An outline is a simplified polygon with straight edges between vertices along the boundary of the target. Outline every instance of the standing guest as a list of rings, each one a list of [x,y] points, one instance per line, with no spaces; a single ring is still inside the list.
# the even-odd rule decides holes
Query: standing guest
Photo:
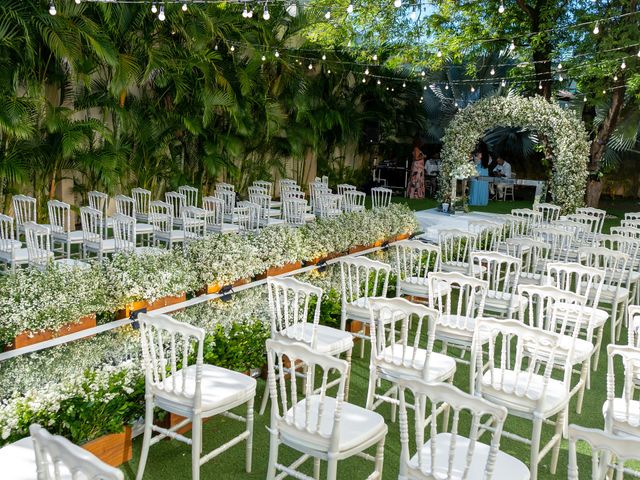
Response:
[[[508,179],[512,177],[511,165],[503,159],[501,155],[496,158],[496,165],[493,170],[493,176]],[[504,192],[505,184],[498,181],[495,185],[496,191],[496,195],[498,199],[502,199]]]
[[[425,174],[424,170],[425,164],[425,156],[420,147],[421,145],[420,139],[416,137],[413,142],[412,159],[412,163],[407,194],[408,198],[412,198],[421,199],[425,197]]]
[[[476,179],[472,179],[470,183],[469,194],[469,205],[476,206],[486,206],[488,203],[489,193],[488,182],[486,181]],[[478,150],[473,153],[473,161],[475,165],[478,176],[488,176],[488,168],[483,165],[483,156],[481,151]]]

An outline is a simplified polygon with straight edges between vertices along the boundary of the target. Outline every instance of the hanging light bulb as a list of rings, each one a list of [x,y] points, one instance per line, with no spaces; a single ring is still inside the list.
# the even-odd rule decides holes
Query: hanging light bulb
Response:
[[[327,59],[325,58],[327,58],[325,54],[323,54],[321,58],[322,58],[323,61]]]
[[[331,17],[331,13],[328,9],[324,15],[325,19],[329,20]]]
[[[313,69],[313,65],[311,62],[308,66],[308,69],[311,70]]]
[[[602,93],[604,96],[606,94],[606,90],[603,90]]]
[[[378,59],[378,58],[377,54],[373,54],[372,59],[374,60],[372,61],[377,61]]]
[[[230,48],[230,51],[233,52],[235,51],[235,47],[233,44]]]
[[[266,61],[266,56],[264,55],[262,55],[261,59],[263,62]]]
[[[473,93],[475,92],[475,87],[473,86],[472,85],[470,90],[472,94]]]
[[[448,90],[449,89],[449,85],[447,84],[445,84],[445,90]]]
[[[184,2],[181,8],[183,12],[187,12],[188,8],[187,4],[185,3]]]
[[[560,74],[559,77],[559,81],[562,82],[564,80],[562,74]]]
[[[506,87],[506,80],[503,79],[501,82],[501,86],[504,87]]]
[[[402,87],[405,88],[406,88],[406,82],[403,82]]]
[[[599,34],[600,31],[599,26],[599,21],[597,21],[595,25],[593,30],[593,34],[595,35]]]
[[[327,71],[328,74],[331,74],[331,70],[329,68]]]
[[[214,50],[217,51],[218,49],[218,45],[217,43],[214,47]]]
[[[503,14],[505,10],[505,7],[503,1],[501,1],[498,11],[501,14]]]
[[[618,79],[617,73],[615,76],[614,74],[613,80],[615,81],[619,80]]]
[[[242,17],[244,18],[248,18],[249,14],[249,12],[246,4],[246,2],[242,13]]]
[[[393,88],[391,88],[391,91],[393,92],[396,90]]]
[[[57,11],[54,3],[53,0],[50,3],[48,13],[53,16],[57,15]]]
[[[438,50],[436,55],[437,55],[438,58],[441,58],[442,56],[442,52],[439,50]]]
[[[540,80],[538,87],[539,90],[542,90],[543,88],[542,83]]]
[[[160,6],[159,12],[158,14],[158,18],[160,21],[164,21],[166,17],[165,14],[164,10],[164,6]]]
[[[81,0],[75,0],[75,3],[79,5],[80,3],[81,5]]]
[[[347,8],[347,13],[349,14],[353,13],[354,9],[354,7],[352,3],[350,3]]]
[[[274,55],[277,59],[280,55],[278,50],[276,50],[274,54]]]
[[[427,85],[423,86],[423,90],[427,91],[425,90],[427,90],[427,86],[425,86]]]
[[[494,76],[495,74],[495,70],[493,67],[490,71],[490,75]]]
[[[426,76],[426,72],[424,71],[422,71],[421,74],[422,77],[425,77]]]
[[[366,83],[366,78],[363,78],[362,81],[362,83]]]
[[[454,106],[457,107],[458,107],[458,102],[456,102],[458,101],[454,102]]]
[[[379,78],[377,81],[377,85],[381,85],[381,81]]]
[[[512,41],[509,48],[511,50],[509,51],[514,51],[516,47],[515,43],[512,39]]]
[[[155,14],[156,14],[158,10],[156,4],[154,3],[152,3],[151,10],[152,13]]]
[[[253,17],[253,9],[249,9],[248,11],[247,18],[250,19]]]
[[[387,86],[386,89],[388,91],[391,89]]]
[[[410,14],[410,18],[413,22],[414,21],[417,19],[417,12],[415,6],[414,6],[411,13]]]
[[[263,14],[263,18],[266,22],[267,21],[270,19],[270,14],[268,8],[267,2],[265,2],[264,7]]]
[[[558,70],[562,70],[562,63],[559,63],[557,67]]]
[[[394,0],[394,7],[399,8],[402,6],[402,0]]]
[[[623,71],[626,67],[626,64],[624,59],[623,59],[620,67]]]
[[[364,74],[367,75],[369,75],[369,71],[368,66],[365,70]]]

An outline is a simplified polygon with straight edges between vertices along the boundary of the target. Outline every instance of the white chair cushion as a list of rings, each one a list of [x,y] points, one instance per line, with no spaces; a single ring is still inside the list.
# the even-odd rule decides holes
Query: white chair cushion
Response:
[[[22,263],[28,261],[28,250],[25,248],[21,248],[13,250],[13,258],[16,263]],[[11,261],[11,253],[6,251],[0,251],[0,257],[6,261]]]
[[[74,231],[63,233],[52,232],[52,238],[58,240],[62,240],[71,243],[82,243],[83,239],[83,234],[82,230],[74,230]]]
[[[136,223],[135,230],[137,235],[138,234],[149,234],[153,233],[154,229],[153,230],[153,225],[145,223]]]
[[[343,401],[342,405],[340,429],[338,444],[338,451],[345,451],[369,443],[380,434],[386,433],[387,427],[383,418],[380,414]],[[297,427],[302,429],[306,427],[305,420],[308,400],[310,409],[309,420],[312,427],[316,427],[318,420],[318,413],[320,405],[320,395],[313,395],[300,401],[286,412],[285,418],[292,420],[294,409]],[[298,445],[303,444],[319,450],[327,451],[327,444],[321,442],[317,435],[306,434],[282,422],[280,427],[283,441]],[[319,429],[322,435],[329,436],[333,428],[336,403],[335,398],[325,397],[322,404],[323,412],[322,420]]]
[[[37,469],[33,441],[30,437],[26,437],[13,443],[0,448],[0,465],[2,465],[2,476],[3,480],[33,480],[37,478]],[[64,468],[62,472],[62,478],[71,480],[71,476]]]
[[[368,298],[362,297],[352,302],[347,302],[346,306],[346,310],[347,318],[367,323],[371,322],[370,321],[369,303]]]
[[[201,389],[202,393],[202,406],[203,416],[207,417],[245,403],[255,395],[256,385],[256,380],[247,375],[211,365],[205,363],[202,367]],[[181,401],[171,394],[173,382],[173,374],[166,378],[162,384],[168,391],[164,392],[156,392],[156,403],[158,407],[173,413],[190,418],[192,414],[192,403],[186,399]],[[175,380],[176,384],[181,388],[183,376],[186,371],[186,392],[193,394],[195,388],[196,366],[192,365],[185,369],[177,371]]]
[[[493,377],[494,386],[491,385],[491,371],[485,372],[482,379],[482,397],[503,406],[510,410],[529,413],[535,410],[542,391],[544,376],[535,374],[529,375],[520,371],[516,378],[516,372],[509,370],[501,370],[495,369]],[[553,379],[549,379],[541,407],[541,412],[548,416],[562,409],[568,397],[564,384],[560,381]]]
[[[399,281],[400,293],[415,296],[427,297],[429,292],[427,279],[423,277],[411,276]],[[442,286],[437,291],[442,296],[451,294],[451,287],[447,282],[442,282]]]
[[[412,363],[414,347],[408,347],[403,351],[402,345],[387,346],[382,352],[383,363],[378,358],[376,361],[379,365],[385,377],[409,376],[420,376],[426,359],[426,350],[418,348]],[[432,352],[429,361],[429,367],[426,381],[433,382],[442,382],[452,377],[456,369],[456,363],[454,358],[436,352]]]
[[[635,436],[640,436],[640,401],[632,399],[627,408],[627,404],[623,398],[614,398],[613,403],[613,429],[615,433],[620,432]],[[605,401],[602,408],[603,416],[607,418],[609,411],[609,402]]]
[[[353,347],[353,338],[351,334],[342,330],[321,325],[317,325],[316,330],[316,346],[315,350],[321,353],[332,355],[348,351]],[[289,327],[280,333],[283,338],[296,341],[301,341],[310,345],[313,328],[313,323],[299,323]]]
[[[496,455],[492,478],[498,479],[521,480],[528,480],[531,474],[523,462],[499,450]],[[437,478],[447,478],[448,464],[450,453],[450,447],[453,435],[449,433],[438,433],[435,439],[435,471]],[[490,452],[490,447],[484,443],[476,442],[467,477],[468,480],[476,479],[481,480],[485,478],[485,470],[488,456]],[[470,439],[457,435],[456,439],[453,468],[451,478],[461,478],[466,467],[468,451],[470,447]],[[421,455],[423,463],[422,468],[424,472],[431,472],[431,457],[432,441],[428,440],[423,446],[420,451],[413,456],[409,462],[410,468],[419,469],[419,455]]]

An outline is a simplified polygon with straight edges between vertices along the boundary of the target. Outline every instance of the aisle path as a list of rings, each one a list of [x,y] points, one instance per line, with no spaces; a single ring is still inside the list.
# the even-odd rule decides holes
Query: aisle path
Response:
[[[455,215],[450,215],[440,212],[435,209],[429,209],[416,212],[416,216],[420,225],[420,228],[424,233],[418,237],[433,242],[437,242],[439,231],[446,229],[458,229],[467,231],[469,223],[473,221],[490,221],[496,223],[505,223],[503,214],[483,212],[456,213]]]

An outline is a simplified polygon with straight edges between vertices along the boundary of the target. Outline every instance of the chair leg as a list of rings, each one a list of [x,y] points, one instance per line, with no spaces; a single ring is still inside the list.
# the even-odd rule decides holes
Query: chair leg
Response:
[[[587,378],[589,374],[590,367],[589,366],[589,360],[583,362],[581,369],[580,380],[582,384],[578,393],[578,397],[576,407],[576,413],[581,414],[582,407],[583,403],[584,395],[587,383]]]
[[[335,457],[334,459],[330,454],[327,467],[327,480],[336,480],[337,478],[337,465],[338,461]]]
[[[319,458],[314,458],[314,478],[315,480],[319,480],[320,479],[321,469],[321,462]]]
[[[345,377],[346,378],[345,382],[345,388],[344,401],[348,403],[349,395],[349,389],[350,379],[351,369],[352,353],[352,349],[349,349],[346,354],[346,360],[348,364],[348,366]]]
[[[533,420],[532,425],[532,434],[530,450],[530,471],[531,475],[530,480],[537,480],[539,457],[541,435],[541,431],[543,422],[542,418],[536,416]]]
[[[277,433],[271,433],[270,438],[269,460],[266,478],[269,480],[274,480],[276,476],[276,465],[278,456],[279,440]]]
[[[268,381],[264,391],[262,400],[259,412],[259,415],[263,415],[266,409],[267,403],[269,399],[270,395],[270,392],[268,383]]]
[[[564,428],[565,421],[565,417],[568,413],[567,408],[557,415],[556,421],[555,432],[555,436],[559,436],[556,443],[552,449],[552,455],[551,460],[550,471],[554,476],[556,473],[557,467],[560,449],[561,445],[562,435]]]
[[[377,371],[375,367],[371,367],[370,370],[367,395],[366,406],[365,408],[369,410],[373,410],[373,406],[375,397],[376,387],[378,382],[377,377]]]
[[[202,419],[200,414],[195,414],[192,419],[192,480],[199,480],[200,476],[200,460],[202,449]]]
[[[593,361],[593,371],[597,371],[599,359],[601,348],[602,340],[603,336],[604,326],[601,326],[598,330],[595,351]]]
[[[146,396],[145,419],[143,439],[141,450],[141,455],[136,476],[136,480],[141,480],[143,477],[149,451],[152,433],[153,417],[153,411],[154,409],[152,396],[148,393]]]
[[[251,474],[252,464],[252,455],[253,439],[254,417],[254,398],[251,398],[247,404],[246,430],[249,434],[246,441],[246,472]]]
[[[378,479],[382,479],[384,459],[384,452],[385,438],[384,435],[378,443],[376,451],[375,464],[375,468],[374,472],[377,476]]]

